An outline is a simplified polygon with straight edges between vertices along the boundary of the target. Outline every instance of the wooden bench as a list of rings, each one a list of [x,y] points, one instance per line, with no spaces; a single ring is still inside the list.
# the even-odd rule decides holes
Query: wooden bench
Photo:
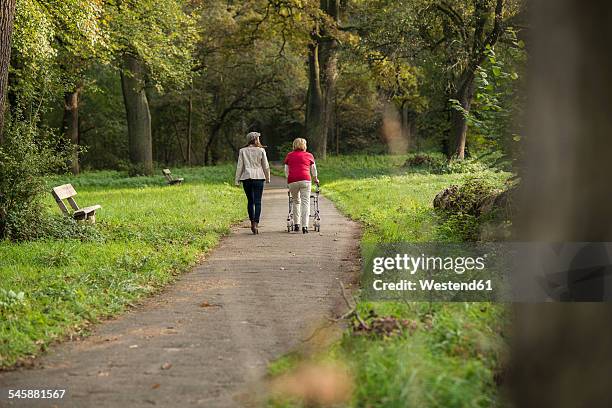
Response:
[[[72,217],[77,220],[86,220],[92,223],[95,223],[95,214],[96,210],[100,209],[101,205],[97,205],[81,208],[80,209],[74,198],[77,194],[77,193],[71,184],[65,184],[52,189],[52,195],[60,208],[64,214]],[[73,209],[73,213],[70,215],[68,208],[64,202],[65,199]]]
[[[163,169],[162,172],[163,174],[166,178],[169,185],[179,184],[183,182],[184,180],[184,178],[174,178],[169,169]]]

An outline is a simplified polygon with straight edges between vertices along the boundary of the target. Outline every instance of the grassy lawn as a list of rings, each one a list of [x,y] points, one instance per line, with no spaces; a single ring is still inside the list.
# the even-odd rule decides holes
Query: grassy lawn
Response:
[[[313,358],[339,362],[350,369],[355,381],[355,389],[351,405],[357,407],[479,407],[503,406],[494,379],[495,374],[503,363],[506,347],[502,333],[507,319],[503,306],[485,303],[408,303],[359,301],[358,310],[364,318],[373,310],[380,316],[392,316],[416,322],[416,330],[395,337],[378,338],[355,336],[347,331],[341,341],[323,355]],[[325,195],[336,203],[339,209],[352,218],[361,222],[364,228],[363,243],[452,241],[454,235],[443,228],[431,205],[435,194],[448,185],[461,183],[469,174],[430,174],[424,171],[407,170],[401,167],[406,156],[355,156],[333,158],[317,163]],[[269,370],[272,376],[288,370],[300,360],[292,357],[282,359],[272,364]],[[478,174],[500,184],[507,178],[508,174],[486,171]],[[298,402],[272,401],[271,406],[300,406]]]
[[[242,191],[228,184],[233,180],[233,165],[215,167],[177,169],[173,172],[187,180],[183,186],[166,186],[161,176],[128,178],[124,174],[109,171],[86,173],[77,177],[55,177],[49,180],[49,187],[70,181],[78,192],[77,200],[81,206],[100,204],[102,208],[97,214],[97,227],[85,240],[59,239],[20,243],[0,242],[0,367],[9,367],[22,358],[35,355],[46,348],[52,341],[83,330],[89,323],[119,313],[137,299],[154,292],[194,264],[200,256],[215,245],[221,236],[229,231],[230,225],[244,217]],[[49,194],[48,211],[59,212],[58,207]]]

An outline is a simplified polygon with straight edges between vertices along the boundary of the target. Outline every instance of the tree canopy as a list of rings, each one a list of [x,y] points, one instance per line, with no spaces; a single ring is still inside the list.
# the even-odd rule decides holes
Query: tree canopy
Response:
[[[292,138],[305,135],[318,158],[328,154],[358,152],[398,152],[427,149],[439,150],[456,159],[495,148],[511,156],[521,132],[515,125],[525,55],[523,18],[525,6],[521,0],[399,0],[321,0],[253,0],[237,1],[163,0],[95,0],[41,1],[23,0],[16,4],[6,93],[5,128],[16,122],[27,121],[62,146],[72,149],[71,169],[76,172],[83,168],[121,168],[136,174],[150,173],[155,164],[211,164],[233,159],[246,131],[260,130],[274,160]]]

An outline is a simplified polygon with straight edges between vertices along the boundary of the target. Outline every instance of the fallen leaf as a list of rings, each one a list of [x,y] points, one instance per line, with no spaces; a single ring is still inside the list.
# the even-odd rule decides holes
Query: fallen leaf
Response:
[[[209,307],[222,307],[222,305],[218,304],[212,304],[207,301],[205,301],[200,304],[200,307],[206,308]]]
[[[160,384],[156,383],[157,384],[153,384],[151,388],[154,389],[156,389],[160,387]]]
[[[165,363],[161,366],[162,371],[163,370],[167,370],[171,368],[172,367],[172,363],[167,362]]]

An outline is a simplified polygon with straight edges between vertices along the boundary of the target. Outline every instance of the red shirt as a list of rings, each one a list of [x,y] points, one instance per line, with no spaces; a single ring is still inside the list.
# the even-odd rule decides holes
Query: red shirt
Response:
[[[310,166],[315,163],[313,155],[311,153],[299,150],[289,152],[284,161],[284,164],[288,165],[288,178],[287,182],[291,183],[299,181],[311,181],[310,170]]]

